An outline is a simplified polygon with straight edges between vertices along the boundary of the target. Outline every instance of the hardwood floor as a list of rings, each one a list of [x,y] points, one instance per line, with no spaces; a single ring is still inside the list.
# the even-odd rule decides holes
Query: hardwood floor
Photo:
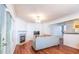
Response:
[[[30,41],[21,45],[16,45],[16,47],[14,53],[15,54],[79,54],[79,50],[65,46],[56,46],[48,48],[42,50],[36,51],[32,48],[32,41]]]

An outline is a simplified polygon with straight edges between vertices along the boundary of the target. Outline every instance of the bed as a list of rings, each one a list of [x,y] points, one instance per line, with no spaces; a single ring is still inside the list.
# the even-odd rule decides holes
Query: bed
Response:
[[[32,44],[34,49],[34,50],[38,50],[46,48],[53,46],[59,45],[59,36],[52,35],[49,35],[45,36],[40,36],[34,39]]]

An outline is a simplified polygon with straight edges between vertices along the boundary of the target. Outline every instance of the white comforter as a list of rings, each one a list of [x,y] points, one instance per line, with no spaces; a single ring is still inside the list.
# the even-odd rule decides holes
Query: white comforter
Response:
[[[33,41],[33,48],[36,50],[38,50],[46,48],[60,44],[59,43],[59,36],[45,36],[43,37],[38,37],[34,40]]]

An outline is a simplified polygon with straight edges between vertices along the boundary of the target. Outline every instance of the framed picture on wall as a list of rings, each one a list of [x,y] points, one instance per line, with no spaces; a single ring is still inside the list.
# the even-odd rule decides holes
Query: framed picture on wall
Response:
[[[79,21],[75,21],[73,25],[74,25],[73,28],[75,29],[79,29]]]

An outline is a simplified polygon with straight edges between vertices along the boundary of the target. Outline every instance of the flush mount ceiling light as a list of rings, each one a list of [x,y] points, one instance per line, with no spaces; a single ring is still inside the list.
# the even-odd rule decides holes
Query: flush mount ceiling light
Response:
[[[44,14],[40,13],[36,14],[33,14],[29,15],[33,18],[32,19],[36,20],[34,21],[39,23],[43,21],[44,19],[45,21],[45,17]]]
[[[41,21],[40,16],[36,16],[35,22],[40,23],[42,20]]]

